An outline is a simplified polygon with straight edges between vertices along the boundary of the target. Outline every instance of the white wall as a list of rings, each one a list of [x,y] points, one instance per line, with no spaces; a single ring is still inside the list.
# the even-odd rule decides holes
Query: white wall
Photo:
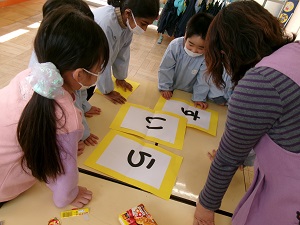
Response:
[[[298,34],[296,40],[300,40],[300,2],[299,2],[295,10],[293,15],[288,23],[286,27],[286,31],[289,32],[293,33]],[[268,2],[267,0],[264,7],[273,15],[277,17],[278,17],[279,14],[283,6],[284,5],[276,2],[272,2],[275,0],[269,0]],[[265,1],[266,0],[256,0],[259,4],[263,5]],[[276,0],[274,1],[278,1],[280,0]]]
[[[286,27],[286,31],[291,32],[297,34],[298,31],[297,41],[298,40],[300,40],[300,30],[299,32],[300,24],[300,4],[299,2],[295,10],[293,15],[288,23]]]
[[[279,14],[284,4],[284,0],[283,1],[279,0],[266,0],[268,1],[262,0],[256,0],[259,4],[263,5],[265,2],[264,8],[266,8],[273,16],[278,17]]]

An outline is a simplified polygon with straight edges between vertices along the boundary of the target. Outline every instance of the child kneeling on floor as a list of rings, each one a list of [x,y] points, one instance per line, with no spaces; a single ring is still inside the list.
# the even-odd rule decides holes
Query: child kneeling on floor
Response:
[[[230,97],[231,87],[231,80],[224,70],[223,76],[224,84],[224,88],[220,89],[215,86],[210,76],[206,72],[206,66],[204,53],[205,51],[205,38],[210,24],[213,18],[210,14],[202,13],[198,13],[190,19],[187,25],[185,36],[173,40],[169,45],[162,59],[158,73],[158,88],[162,96],[167,100],[171,98],[174,90],[177,89],[192,93],[192,100],[194,104],[202,109],[206,109],[208,105],[206,102],[207,98],[220,105],[225,105]]]

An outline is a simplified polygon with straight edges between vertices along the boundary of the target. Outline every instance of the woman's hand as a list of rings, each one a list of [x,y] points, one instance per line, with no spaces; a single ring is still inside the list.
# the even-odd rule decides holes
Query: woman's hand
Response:
[[[120,80],[116,79],[116,86],[119,87],[120,87],[126,92],[127,90],[132,91],[132,85],[124,80]]]
[[[205,208],[199,203],[197,203],[196,209],[195,209],[193,225],[215,225],[214,220],[214,212]]]
[[[127,101],[126,100],[119,92],[113,91],[109,93],[104,95],[106,98],[115,104],[123,104]]]
[[[88,190],[84,187],[78,186],[79,190],[79,191],[76,198],[74,200],[71,204],[71,205],[76,207],[77,208],[81,208],[86,205],[91,201],[92,197],[92,192]]]
[[[101,109],[95,106],[92,106],[90,110],[85,113],[85,116],[91,118],[89,117],[93,117],[95,115],[100,115],[101,111]]]

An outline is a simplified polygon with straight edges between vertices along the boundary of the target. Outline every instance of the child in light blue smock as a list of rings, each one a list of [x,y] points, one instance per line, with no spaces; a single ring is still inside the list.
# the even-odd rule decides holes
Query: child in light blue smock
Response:
[[[223,76],[226,86],[222,90],[217,88],[214,84],[210,76],[206,72],[206,68],[204,52],[205,46],[205,39],[208,28],[213,18],[211,15],[203,13],[198,13],[190,19],[187,25],[185,36],[173,40],[169,45],[162,59],[158,73],[158,88],[164,98],[169,99],[171,98],[174,90],[177,89],[192,93],[192,101],[196,104],[194,105],[206,110],[208,105],[206,102],[207,98],[220,105],[225,105],[229,98],[231,87],[231,82],[229,76],[224,72]]]
[[[112,0],[108,2],[110,5],[94,9],[93,12],[95,20],[100,26],[106,34],[110,48],[110,58],[107,66],[97,81],[97,86],[101,93],[111,101],[116,104],[122,104],[126,102],[126,99],[118,92],[114,91],[114,84],[112,78],[112,73],[116,80],[116,85],[122,87],[125,91],[127,90],[132,91],[132,86],[124,80],[128,77],[128,71],[130,56],[130,45],[132,41],[133,33],[138,35],[143,34],[146,30],[148,25],[152,24],[154,20],[158,17],[160,4],[159,5],[159,0]]]

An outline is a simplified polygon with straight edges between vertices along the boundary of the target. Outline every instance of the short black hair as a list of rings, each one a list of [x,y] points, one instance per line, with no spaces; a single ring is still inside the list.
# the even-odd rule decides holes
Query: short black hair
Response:
[[[86,2],[82,0],[47,0],[44,4],[42,10],[43,14],[43,18],[44,17],[51,12],[56,9],[62,6],[69,5],[80,11],[92,19],[94,19],[94,16],[91,10]]]
[[[114,7],[120,7],[121,13],[123,13],[126,9],[130,9],[134,15],[135,17],[146,18],[157,18],[159,14],[160,4],[159,0],[108,0],[107,2]]]
[[[194,35],[200,36],[204,41],[206,37],[206,36],[209,26],[213,19],[213,17],[211,14],[205,13],[198,13],[196,14],[190,18],[187,24],[185,35],[186,38],[189,38],[193,36]]]

